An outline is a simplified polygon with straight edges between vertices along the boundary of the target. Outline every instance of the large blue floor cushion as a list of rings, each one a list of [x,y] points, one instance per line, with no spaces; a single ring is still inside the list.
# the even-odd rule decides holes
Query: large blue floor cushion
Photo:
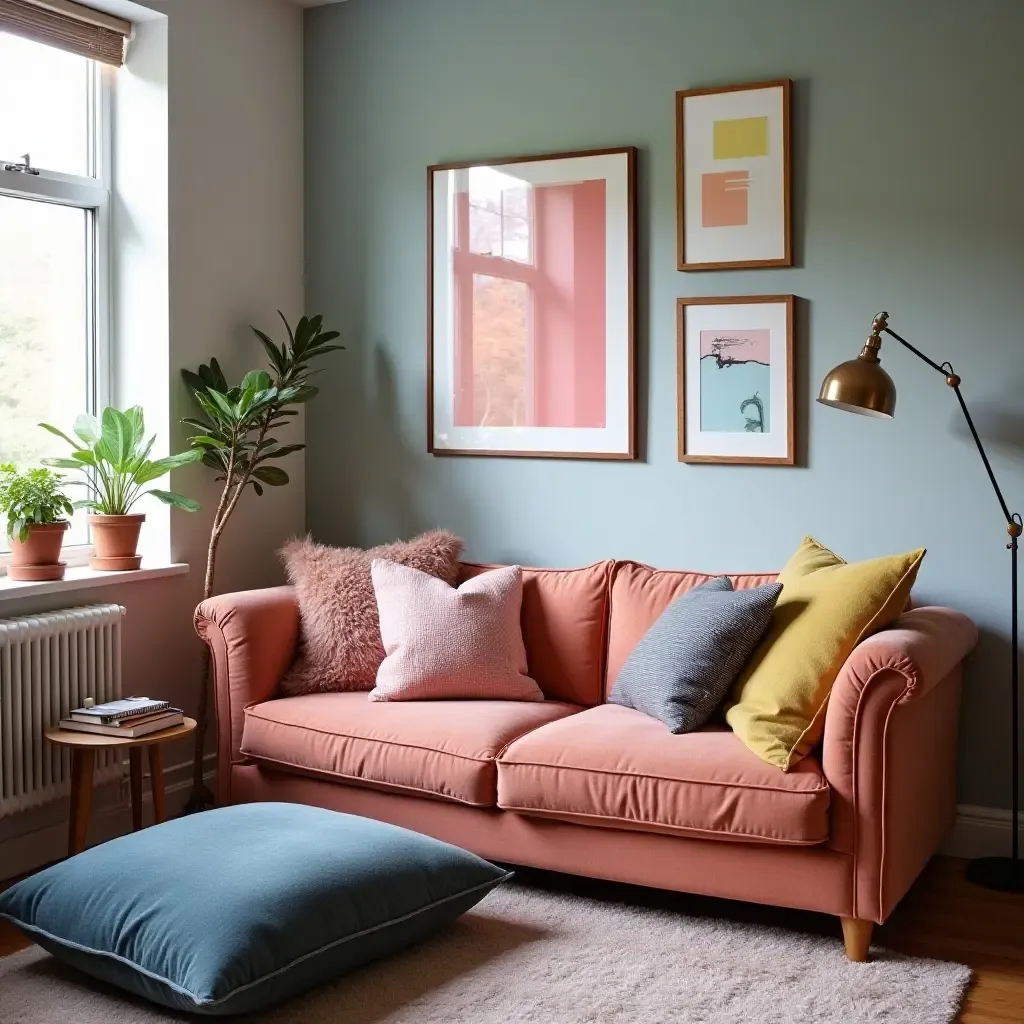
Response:
[[[228,807],[175,820],[100,845],[28,878],[0,894],[0,913],[53,955],[95,977],[174,1009],[210,1014],[251,1012],[395,951],[423,937],[471,908],[510,874],[472,854],[422,835],[377,821],[301,805],[264,803]]]

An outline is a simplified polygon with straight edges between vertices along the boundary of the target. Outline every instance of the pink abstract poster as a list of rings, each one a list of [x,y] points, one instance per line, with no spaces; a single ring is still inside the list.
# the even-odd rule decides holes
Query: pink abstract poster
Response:
[[[708,173],[702,175],[702,224],[704,228],[736,226],[747,226],[748,220],[749,171],[743,170]]]

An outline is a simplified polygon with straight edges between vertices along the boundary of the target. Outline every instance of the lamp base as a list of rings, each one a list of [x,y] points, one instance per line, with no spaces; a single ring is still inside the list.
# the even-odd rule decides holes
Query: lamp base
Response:
[[[966,869],[966,877],[970,882],[988,889],[1003,892],[1024,893],[1024,861],[1014,859],[1010,857],[987,857],[971,860]]]

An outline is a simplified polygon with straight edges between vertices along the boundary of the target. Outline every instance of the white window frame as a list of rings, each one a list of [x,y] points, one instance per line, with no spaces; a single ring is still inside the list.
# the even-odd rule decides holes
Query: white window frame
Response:
[[[38,168],[38,174],[4,170],[3,164],[21,160],[21,155],[0,153],[0,195],[45,202],[92,211],[87,221],[86,297],[87,383],[89,412],[97,413],[111,401],[113,378],[112,358],[111,245],[111,212],[113,152],[112,141],[112,95],[116,69],[90,60],[88,95],[90,132],[87,177]],[[70,566],[86,565],[93,546],[88,543],[63,547],[61,558]],[[0,576],[5,575],[11,554],[0,551]]]

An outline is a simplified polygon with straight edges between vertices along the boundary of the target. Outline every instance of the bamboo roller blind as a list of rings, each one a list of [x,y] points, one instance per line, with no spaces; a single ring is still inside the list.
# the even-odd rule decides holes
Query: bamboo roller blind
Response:
[[[132,31],[131,23],[69,0],[0,0],[0,31],[4,31],[111,65],[119,67],[124,63],[125,44]]]

